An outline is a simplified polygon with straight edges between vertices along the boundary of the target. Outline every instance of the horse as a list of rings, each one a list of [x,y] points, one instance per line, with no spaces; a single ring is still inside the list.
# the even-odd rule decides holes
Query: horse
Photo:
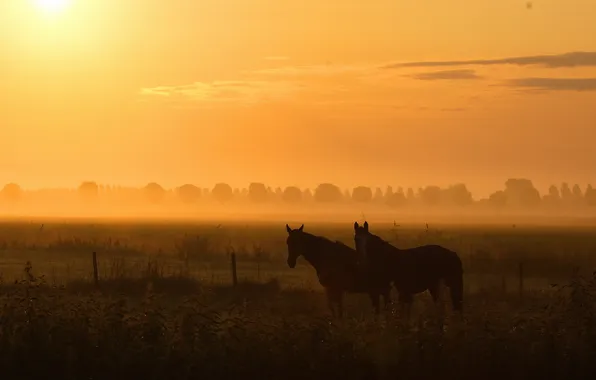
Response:
[[[289,235],[287,239],[288,253],[287,263],[290,268],[295,268],[298,256],[302,256],[315,268],[320,284],[325,288],[328,304],[333,317],[336,317],[334,304],[337,305],[339,318],[343,318],[343,293],[368,293],[372,302],[376,315],[380,315],[380,296],[383,297],[384,305],[386,310],[391,302],[390,297],[391,285],[389,281],[382,282],[375,278],[371,278],[359,267],[356,250],[340,242],[334,242],[326,238],[308,233],[303,231],[304,225],[297,229],[292,230],[286,223],[286,228]]]
[[[378,278],[391,281],[398,293],[398,299],[400,304],[407,307],[408,318],[414,295],[429,290],[435,304],[438,302],[441,280],[449,288],[453,310],[461,313],[463,309],[463,268],[461,260],[457,253],[438,245],[426,245],[408,249],[400,249],[392,245],[378,236],[369,232],[368,222],[365,221],[363,226],[359,226],[358,222],[354,223],[356,251],[366,259],[367,264]]]

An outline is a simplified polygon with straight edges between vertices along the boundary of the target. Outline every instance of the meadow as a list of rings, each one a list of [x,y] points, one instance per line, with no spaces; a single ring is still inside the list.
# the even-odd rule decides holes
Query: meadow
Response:
[[[416,296],[411,321],[405,321],[397,310],[375,320],[367,295],[347,295],[344,320],[332,319],[314,270],[301,259],[295,269],[288,268],[285,223],[116,222],[59,220],[5,221],[0,224],[0,370],[3,378],[35,379],[53,376],[66,379],[117,378],[159,379],[230,378],[284,378],[407,379],[442,378],[526,379],[531,376],[553,379],[596,379],[596,265],[594,232],[588,227],[413,225],[370,224],[372,231],[402,248],[425,244],[440,244],[459,253],[464,263],[465,279],[464,318],[451,313],[448,298],[436,308],[427,293]],[[352,219],[340,224],[306,223],[304,230],[353,245]],[[231,255],[236,256],[238,284],[232,286]],[[94,279],[92,252],[97,252],[98,282]]]

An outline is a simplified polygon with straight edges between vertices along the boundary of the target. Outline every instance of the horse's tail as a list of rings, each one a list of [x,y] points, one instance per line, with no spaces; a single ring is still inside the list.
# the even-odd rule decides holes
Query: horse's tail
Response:
[[[456,311],[463,312],[463,295],[464,291],[463,276],[463,266],[460,258],[455,253],[455,259],[453,265],[449,265],[450,269],[445,278],[445,284],[449,287],[450,291],[453,308]]]

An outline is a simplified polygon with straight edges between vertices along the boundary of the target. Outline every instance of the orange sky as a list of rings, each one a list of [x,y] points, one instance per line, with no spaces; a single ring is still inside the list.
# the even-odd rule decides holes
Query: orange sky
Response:
[[[200,0],[74,0],[64,13],[46,14],[31,5],[35,0],[2,0],[0,10],[0,184],[14,181],[25,187],[74,186],[86,179],[134,186],[156,181],[168,187],[190,182],[210,188],[217,180],[244,187],[250,181],[262,181],[272,185],[313,186],[325,180],[346,187],[361,184],[373,186],[416,186],[464,182],[479,196],[500,188],[508,177],[531,177],[543,192],[551,182],[596,183],[596,156],[589,150],[596,139],[596,52],[596,2],[592,0],[538,0],[528,10],[524,1],[467,0],[431,1],[399,0]],[[522,59],[539,55],[557,55],[581,51],[589,54]],[[431,61],[435,64],[394,65]],[[472,64],[454,61],[478,60]]]

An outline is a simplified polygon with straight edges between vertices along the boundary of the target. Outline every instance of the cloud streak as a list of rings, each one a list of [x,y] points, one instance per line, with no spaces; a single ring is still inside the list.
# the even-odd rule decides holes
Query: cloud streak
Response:
[[[579,92],[596,91],[596,78],[551,78],[529,77],[527,78],[523,78],[513,79],[506,82],[505,85],[509,87],[513,87],[524,88],[532,90],[551,91],[575,91]]]
[[[197,82],[188,85],[168,86],[161,86],[141,89],[140,94],[141,96],[150,98],[165,99],[172,101],[185,101],[219,103],[235,102],[244,103],[255,103],[279,100],[288,97],[300,90],[300,86],[291,82],[279,81],[217,81],[213,82]]]
[[[474,70],[467,70],[464,69],[460,70],[450,70],[430,72],[408,75],[414,79],[429,81],[442,80],[468,80],[481,79]]]
[[[569,53],[549,55],[540,55],[511,57],[499,59],[456,60],[444,61],[424,61],[395,63],[381,66],[381,69],[421,68],[440,67],[473,66],[472,65],[480,66],[501,65],[534,66],[540,66],[548,68],[590,67],[596,66],[596,52],[569,52]]]

